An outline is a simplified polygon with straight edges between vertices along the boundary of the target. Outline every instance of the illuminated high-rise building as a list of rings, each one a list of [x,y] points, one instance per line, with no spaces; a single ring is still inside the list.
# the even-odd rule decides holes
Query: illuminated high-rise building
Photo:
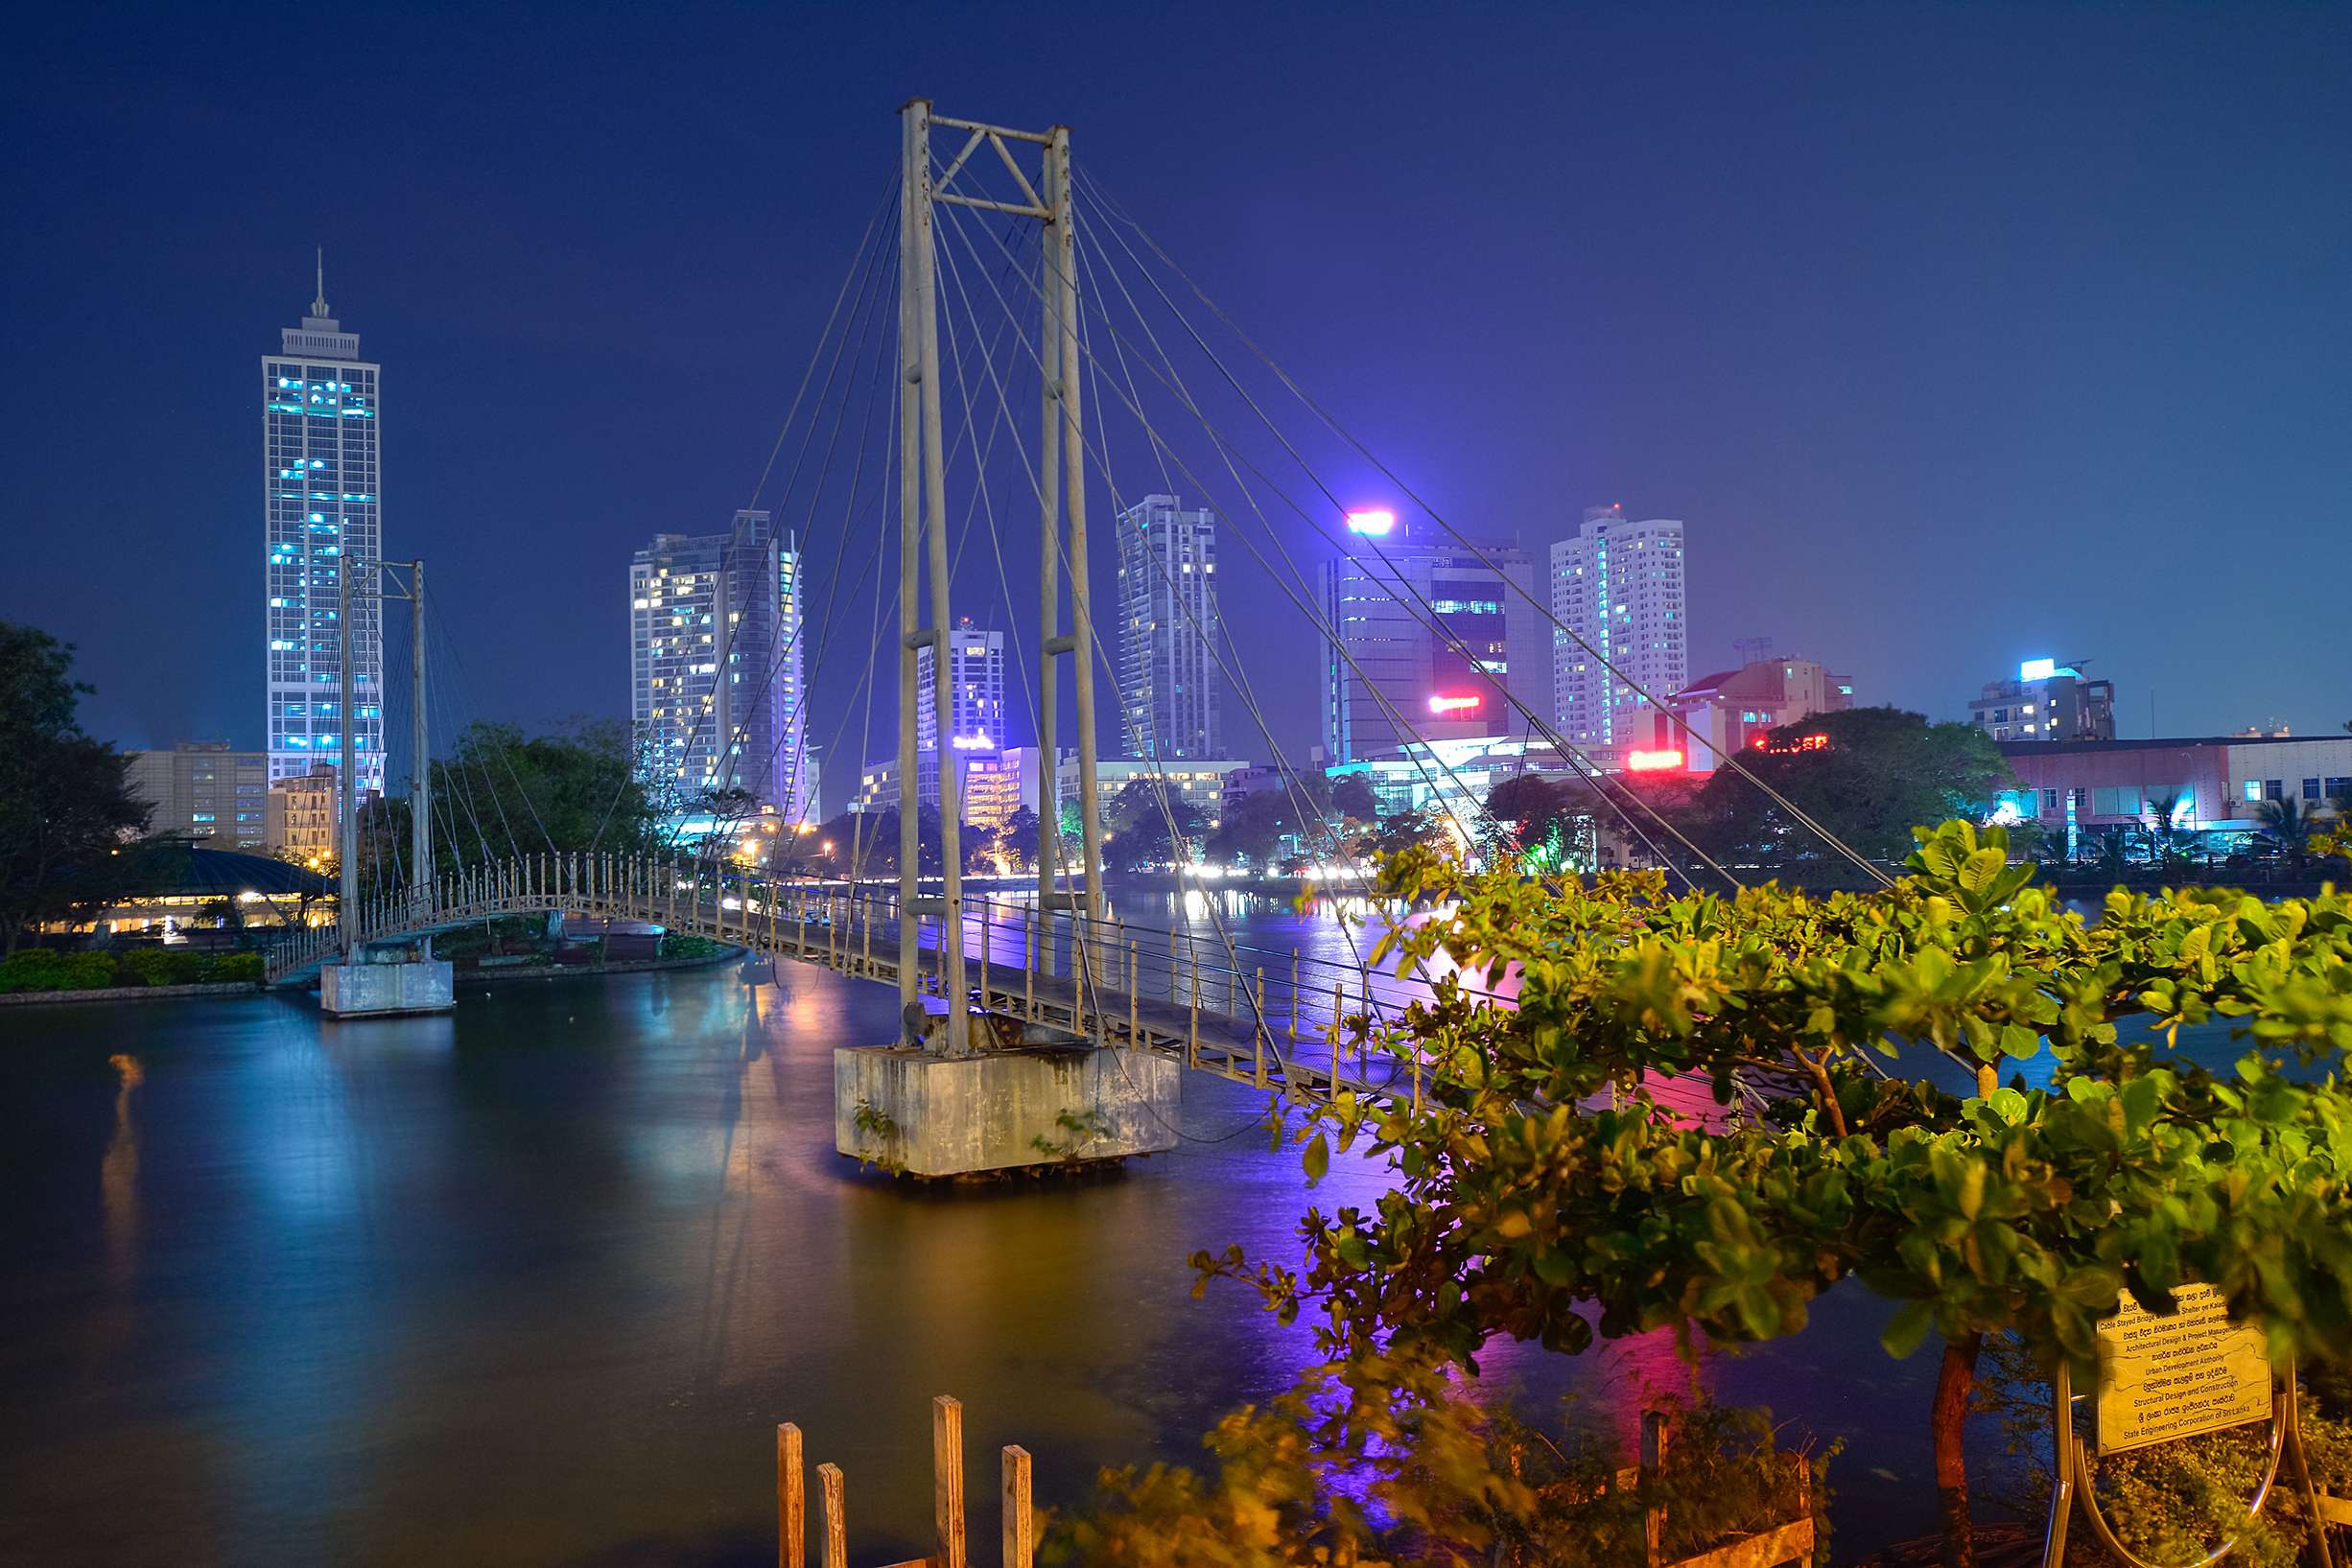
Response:
[[[1527,690],[1537,666],[1547,666],[1542,621],[1529,597],[1535,590],[1532,565],[1517,546],[1484,543],[1473,549],[1448,535],[1420,532],[1388,510],[1360,510],[1348,517],[1350,552],[1318,568],[1321,609],[1335,635],[1323,654],[1323,734],[1328,759],[1334,765],[1394,756],[1411,742],[1498,737],[1525,728],[1513,695],[1541,712],[1544,701]]]
[[[996,753],[1006,745],[1005,708],[1005,642],[1002,632],[976,630],[966,617],[945,636],[949,650],[952,749],[969,753]],[[936,749],[935,675],[930,646],[917,648],[917,732],[919,751]]]
[[[639,772],[664,811],[688,811],[702,791],[744,789],[792,822],[809,820],[813,812],[816,778],[807,745],[803,680],[801,566],[794,540],[765,510],[742,510],[726,532],[707,535],[660,534],[635,553],[630,569],[632,718]]]
[[[380,365],[360,359],[359,336],[342,330],[324,298],[321,259],[317,294],[300,326],[282,329],[280,351],[263,356],[268,771],[270,779],[307,775],[319,761],[341,765],[344,735],[351,736],[359,792],[382,792],[384,785],[382,604],[373,597],[354,601],[348,627],[339,620],[338,596],[346,558],[381,558]],[[344,636],[353,639],[355,714],[340,713],[340,663]]]
[[[1581,532],[1551,547],[1552,614],[1590,647],[1553,630],[1554,708],[1562,736],[1582,749],[1648,748],[1657,737],[1657,713],[1649,698],[1664,699],[1682,690],[1689,680],[1685,623],[1683,524],[1676,519],[1629,520],[1619,505],[1587,509]]]
[[[1197,760],[1219,757],[1220,726],[1219,674],[1214,654],[1219,626],[1214,576],[1217,518],[1206,509],[1185,509],[1175,495],[1146,495],[1118,516],[1119,698],[1122,710],[1114,744],[1139,758]]]

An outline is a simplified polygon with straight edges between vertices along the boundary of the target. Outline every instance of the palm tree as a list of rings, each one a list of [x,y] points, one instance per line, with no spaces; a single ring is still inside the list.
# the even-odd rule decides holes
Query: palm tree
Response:
[[[2174,823],[2185,797],[2180,791],[2175,790],[2148,797],[2145,802],[2148,828],[2147,838],[2151,859],[2160,866],[2186,855],[2182,832]]]
[[[2308,853],[2308,843],[2316,826],[2297,799],[2288,798],[2269,799],[2257,803],[2257,815],[2263,826],[2263,833],[2276,842],[2292,866],[2300,872]]]

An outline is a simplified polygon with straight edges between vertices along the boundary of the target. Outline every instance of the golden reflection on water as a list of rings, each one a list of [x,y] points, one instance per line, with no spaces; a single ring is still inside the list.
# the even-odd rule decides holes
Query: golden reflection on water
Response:
[[[118,1076],[113,1126],[100,1170],[109,1277],[116,1284],[128,1284],[135,1267],[139,1226],[137,1177],[140,1162],[137,1136],[131,1114],[131,1096],[144,1081],[144,1069],[134,1056],[116,1052],[107,1061]]]

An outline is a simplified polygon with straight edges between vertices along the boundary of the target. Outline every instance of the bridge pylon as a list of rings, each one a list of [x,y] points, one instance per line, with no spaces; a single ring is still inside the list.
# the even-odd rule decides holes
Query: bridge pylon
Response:
[[[970,1025],[965,1005],[959,764],[953,743],[949,583],[933,205],[947,203],[1034,218],[1047,228],[1040,257],[1040,364],[1045,368],[1038,482],[1041,504],[1041,650],[1037,722],[1040,911],[1070,910],[1075,933],[1101,916],[1101,843],[1085,499],[1074,213],[1068,128],[1029,131],[934,115],[929,99],[903,105],[900,301],[901,419],[900,424],[900,989],[903,1015],[920,1006],[920,924],[929,914],[940,921],[939,973],[948,1007],[942,1049],[952,1058],[970,1054]],[[933,663],[933,752],[943,852],[943,890],[937,901],[920,894],[918,702],[920,650],[929,648]],[[1059,827],[1059,665],[1071,657],[1082,859],[1066,890]],[[943,188],[985,142],[1019,184],[1023,202],[988,200]],[[931,145],[934,127],[965,134],[961,151],[935,181]],[[1014,145],[1040,149],[1039,176],[1032,182],[1012,151]],[[1065,562],[1068,575],[1070,632],[1059,632]]]

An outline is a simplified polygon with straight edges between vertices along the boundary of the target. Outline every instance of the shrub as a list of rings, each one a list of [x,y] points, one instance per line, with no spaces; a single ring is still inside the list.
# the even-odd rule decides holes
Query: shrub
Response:
[[[725,950],[721,944],[697,934],[670,932],[662,937],[658,950],[659,956],[665,959],[692,959],[713,957]]]
[[[19,952],[0,963],[0,994],[35,993],[99,989],[115,984],[115,958],[106,953],[61,953],[51,949],[35,948]]]

